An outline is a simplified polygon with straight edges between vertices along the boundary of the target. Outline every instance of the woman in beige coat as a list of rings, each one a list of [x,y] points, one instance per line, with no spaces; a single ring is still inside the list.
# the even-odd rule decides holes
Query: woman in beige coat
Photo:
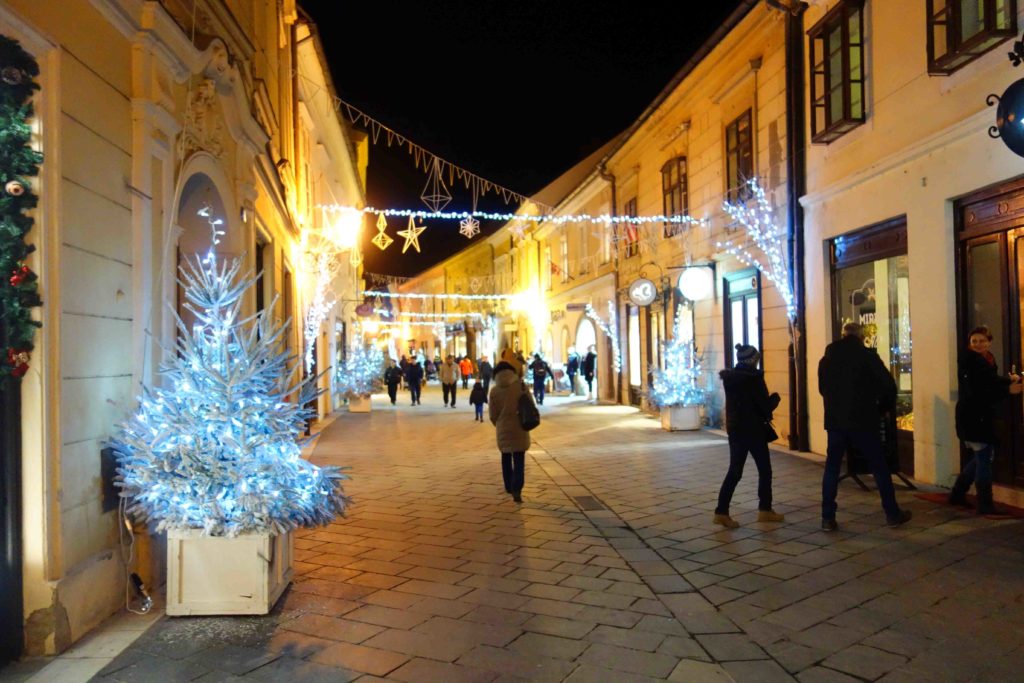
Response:
[[[522,429],[519,422],[518,407],[519,398],[524,394],[529,395],[521,380],[522,366],[508,350],[502,356],[502,360],[494,369],[494,384],[491,390],[488,403],[490,421],[496,426],[497,445],[501,453],[502,475],[506,492],[511,493],[515,502],[522,502],[521,493],[524,483],[525,453],[531,443],[529,432]]]

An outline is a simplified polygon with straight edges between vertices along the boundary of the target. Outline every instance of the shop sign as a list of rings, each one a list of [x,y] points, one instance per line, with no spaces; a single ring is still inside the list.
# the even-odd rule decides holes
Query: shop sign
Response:
[[[628,295],[633,304],[640,306],[649,306],[656,298],[658,293],[657,288],[654,282],[645,278],[639,278],[631,283],[628,288]]]
[[[356,315],[362,317],[367,317],[373,315],[373,305],[370,303],[363,303],[356,306],[355,311]]]

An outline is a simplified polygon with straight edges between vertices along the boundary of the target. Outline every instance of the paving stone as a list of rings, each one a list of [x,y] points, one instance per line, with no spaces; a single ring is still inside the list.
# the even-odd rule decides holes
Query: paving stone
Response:
[[[455,640],[479,643],[497,646],[505,646],[523,633],[522,629],[515,625],[484,624],[469,622],[443,617],[435,617],[414,628],[414,632],[443,637]]]
[[[609,669],[588,664],[580,664],[569,677],[565,679],[565,683],[653,683],[664,679],[643,676]]]
[[[548,616],[538,615],[521,624],[524,630],[545,634],[578,639],[582,638],[598,625],[594,622],[587,622]]]
[[[166,681],[170,683],[189,681],[208,673],[210,669],[202,664],[168,658],[150,654],[107,676],[104,680],[115,681],[122,683],[148,683],[152,681]]]
[[[904,664],[907,660],[905,657],[862,645],[855,645],[833,655],[824,661],[822,665],[856,676],[873,680]]]
[[[889,652],[910,657],[915,657],[935,645],[935,641],[924,636],[897,631],[890,628],[879,632],[863,640],[863,644]]]
[[[272,661],[281,655],[276,652],[268,652],[264,650],[234,645],[222,645],[205,650],[189,658],[188,662],[208,670],[217,670],[241,676]]]
[[[862,680],[825,667],[816,666],[805,670],[797,675],[797,680],[801,683],[857,683]]]
[[[340,619],[318,615],[308,614],[282,624],[283,629],[287,631],[293,631],[318,638],[358,643],[384,630],[378,625],[347,619]]]
[[[695,636],[697,640],[713,659],[720,662],[724,661],[766,659],[767,655],[761,648],[744,634],[703,634]]]
[[[413,656],[452,662],[475,645],[475,641],[467,640],[456,640],[442,636],[411,632],[393,629],[389,629],[364,642],[365,646],[384,650],[388,650]]]
[[[535,654],[525,654],[485,645],[480,645],[459,658],[459,664],[484,670],[499,672],[503,674],[541,683],[562,681],[575,667],[573,663],[554,658],[539,656]]]
[[[565,638],[537,633],[527,633],[522,635],[510,644],[509,648],[524,655],[530,656],[537,655],[545,657],[552,657],[571,661],[575,659],[591,644],[587,641]]]
[[[496,672],[478,670],[461,665],[435,661],[427,659],[417,658],[408,662],[390,674],[389,679],[410,683],[488,683],[497,677]]]
[[[590,647],[581,657],[579,661],[601,667],[631,673],[660,678],[668,676],[676,666],[679,660],[674,656],[657,653],[643,652],[611,645],[605,645],[601,647]]]
[[[351,671],[346,669],[288,657],[282,657],[248,674],[245,678],[273,682],[286,681],[300,683],[343,683],[354,680],[360,676],[360,672]],[[152,678],[148,681],[167,680],[171,679]]]
[[[734,679],[729,675],[723,667],[717,664],[684,659],[680,661],[667,680],[685,683],[734,683]]]
[[[347,614],[346,619],[353,621],[362,622],[384,627],[404,629],[408,630],[427,620],[428,616],[418,612],[390,608],[377,605],[367,605]]]
[[[710,658],[706,652],[695,639],[685,636],[666,636],[657,648],[657,652],[681,658],[706,661],[710,661]]]
[[[600,625],[587,635],[586,639],[593,642],[615,645],[627,648],[652,652],[658,649],[665,636],[660,633],[630,629],[617,628],[605,625]]]
[[[410,659],[408,655],[347,643],[339,643],[312,655],[308,660],[323,664],[349,670],[384,677]]]
[[[760,683],[792,683],[795,679],[774,661],[730,661],[722,664],[723,668],[738,682],[753,681]]]

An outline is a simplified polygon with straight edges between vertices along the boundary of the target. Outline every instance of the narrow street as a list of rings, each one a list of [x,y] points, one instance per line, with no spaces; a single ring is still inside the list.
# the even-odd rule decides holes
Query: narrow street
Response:
[[[503,493],[492,426],[474,422],[462,391],[458,410],[442,408],[439,389],[430,387],[421,406],[410,407],[404,394],[396,408],[377,395],[371,415],[339,413],[319,437],[313,460],[351,468],[347,491],[355,498],[348,517],[326,528],[299,532],[295,581],[270,617],[162,619],[94,679],[117,681],[233,680],[235,676],[268,681],[648,681],[999,681],[1016,679],[1024,662],[1024,554],[1021,521],[992,522],[899,493],[916,516],[905,528],[887,529],[874,491],[866,494],[847,481],[840,488],[839,534],[819,532],[820,464],[780,452],[774,457],[776,509],[788,516],[784,525],[757,524],[753,463],[739,486],[732,510],[743,525],[732,532],[711,526],[711,512],[728,457],[724,438],[707,432],[666,434],[655,421],[621,406],[596,406],[554,398],[547,401],[527,464],[523,505]]]

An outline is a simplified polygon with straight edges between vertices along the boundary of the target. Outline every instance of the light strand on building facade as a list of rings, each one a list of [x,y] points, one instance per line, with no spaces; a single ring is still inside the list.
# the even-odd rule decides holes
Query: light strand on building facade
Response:
[[[369,290],[365,290],[361,292],[361,296],[397,299],[433,299],[470,300],[506,300],[514,298],[517,295],[507,294],[462,294],[450,293],[398,293]]]
[[[786,237],[783,229],[779,227],[775,220],[773,208],[756,177],[746,181],[756,201],[753,208],[741,203],[724,202],[723,209],[731,218],[742,226],[751,243],[761,251],[764,257],[763,261],[756,257],[747,246],[735,244],[731,241],[716,242],[716,246],[745,264],[756,268],[775,286],[786,306],[787,316],[791,324],[796,318],[796,309],[793,291],[790,280],[790,272],[784,246]]]
[[[670,216],[660,215],[637,216],[602,214],[595,215],[587,214],[546,214],[530,215],[476,211],[471,212],[431,211],[412,209],[380,209],[372,207],[357,208],[353,206],[333,204],[317,207],[330,212],[358,212],[383,215],[387,217],[410,217],[423,220],[427,219],[461,221],[469,218],[473,218],[507,222],[512,221],[540,223],[551,223],[556,225],[589,223],[594,224],[621,225],[640,225],[662,223],[669,223],[687,225],[703,225],[706,221],[683,214]]]
[[[608,304],[609,314],[609,320],[607,323],[601,319],[590,303],[586,304],[585,315],[596,323],[603,332],[608,336],[611,341],[613,350],[613,369],[617,375],[621,369],[621,355],[617,327],[617,319],[615,305],[613,301],[609,300]]]

